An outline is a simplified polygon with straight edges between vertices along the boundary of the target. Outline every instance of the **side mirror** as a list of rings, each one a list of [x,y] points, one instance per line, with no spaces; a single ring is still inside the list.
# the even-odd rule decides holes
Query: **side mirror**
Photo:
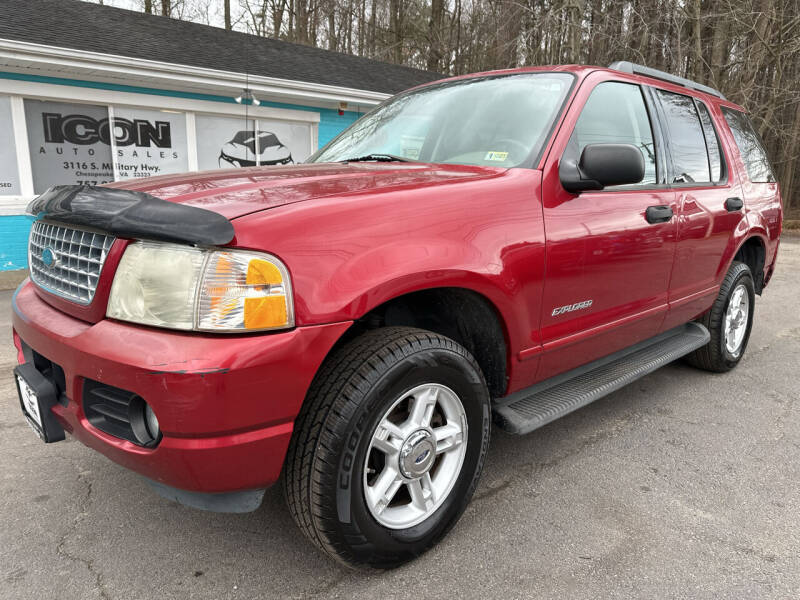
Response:
[[[559,175],[562,186],[569,192],[577,193],[587,190],[601,190],[606,186],[639,183],[644,177],[644,160],[641,150],[632,144],[589,144],[584,148],[579,161],[563,159],[559,166]]]

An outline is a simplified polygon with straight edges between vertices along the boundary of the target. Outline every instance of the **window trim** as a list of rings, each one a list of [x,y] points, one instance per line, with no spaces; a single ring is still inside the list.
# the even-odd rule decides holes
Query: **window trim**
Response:
[[[666,130],[665,118],[662,112],[660,103],[655,96],[654,90],[651,86],[645,85],[641,86],[642,91],[651,121],[651,126],[658,151],[656,155],[657,165],[657,183],[660,189],[669,189],[670,185],[666,178],[672,169],[671,156],[668,150],[668,134]]]
[[[708,141],[705,135],[705,127],[699,110],[699,106],[703,106],[708,114],[711,130],[717,141],[720,156],[722,172],[722,178],[716,182],[714,181],[710,182],[716,186],[721,185],[726,185],[730,177],[730,168],[728,164],[728,160],[725,148],[714,121],[714,116],[707,104],[699,98],[693,97],[695,104],[695,109],[698,114],[704,133],[704,139],[706,146],[709,164],[709,173],[713,179],[711,163],[710,150],[708,147]]]

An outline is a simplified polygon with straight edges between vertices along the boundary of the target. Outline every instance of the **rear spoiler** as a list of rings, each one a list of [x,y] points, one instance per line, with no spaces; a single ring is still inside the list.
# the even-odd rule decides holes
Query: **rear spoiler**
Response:
[[[50,188],[27,205],[27,211],[33,215],[75,225],[92,227],[125,238],[141,238],[206,246],[227,244],[234,238],[234,229],[229,220],[220,214],[204,209],[167,201],[142,192],[87,185],[58,185]]]

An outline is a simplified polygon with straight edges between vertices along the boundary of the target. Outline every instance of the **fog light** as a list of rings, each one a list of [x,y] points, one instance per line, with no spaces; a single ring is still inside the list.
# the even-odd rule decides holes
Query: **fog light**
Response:
[[[160,429],[158,420],[153,410],[149,404],[145,404],[145,422],[148,432],[153,440],[158,440],[160,435]]]

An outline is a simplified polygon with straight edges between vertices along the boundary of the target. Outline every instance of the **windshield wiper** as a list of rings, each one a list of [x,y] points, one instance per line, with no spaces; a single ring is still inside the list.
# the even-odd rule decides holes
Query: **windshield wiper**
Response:
[[[365,162],[369,161],[384,162],[413,162],[409,159],[392,154],[380,153],[371,153],[363,156],[343,159],[339,162]]]

